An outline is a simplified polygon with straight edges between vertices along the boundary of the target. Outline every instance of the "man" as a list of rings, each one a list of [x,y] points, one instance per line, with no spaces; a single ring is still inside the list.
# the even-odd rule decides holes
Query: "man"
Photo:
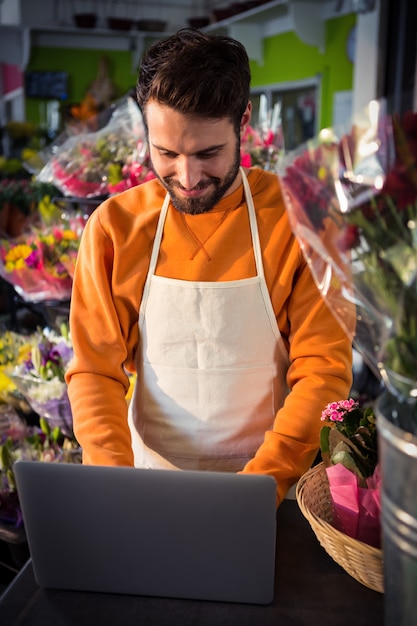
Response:
[[[319,447],[320,415],[327,402],[346,398],[351,384],[351,344],[320,296],[289,225],[277,175],[257,169],[240,169],[240,140],[251,119],[249,62],[244,48],[234,40],[185,29],[151,46],[143,60],[136,90],[147,130],[152,166],[157,178],[105,201],[90,217],[81,242],[73,288],[70,323],[75,356],[67,375],[75,429],[86,463],[265,473],[276,477],[278,503],[313,461]],[[128,388],[127,371],[138,373],[128,416],[125,395]]]

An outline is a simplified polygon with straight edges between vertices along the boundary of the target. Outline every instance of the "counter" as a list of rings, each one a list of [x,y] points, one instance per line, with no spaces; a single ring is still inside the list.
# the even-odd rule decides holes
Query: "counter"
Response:
[[[277,513],[277,531],[275,593],[273,603],[265,606],[118,595],[41,589],[35,582],[30,559],[0,598],[1,626],[182,626],[353,626],[382,626],[384,596],[363,586],[350,576],[328,556],[317,540],[310,526],[301,513],[295,500],[284,500]]]

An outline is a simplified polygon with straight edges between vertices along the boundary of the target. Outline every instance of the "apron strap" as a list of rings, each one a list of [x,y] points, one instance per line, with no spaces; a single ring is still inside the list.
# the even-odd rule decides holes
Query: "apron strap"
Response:
[[[242,167],[241,166],[240,171],[242,178],[243,185],[245,193],[245,197],[248,209],[249,218],[254,255],[258,278],[264,279],[264,272],[261,249],[255,210],[252,195],[247,177]]]
[[[169,193],[167,193],[164,200],[161,210],[159,218],[156,232],[152,251],[148,273],[149,274],[153,275],[155,272],[161,242],[163,233],[163,229],[168,209],[170,198]]]
[[[151,255],[150,262],[146,279],[139,311],[139,325],[142,329],[144,318],[144,311],[145,311],[150,288],[151,278],[155,272],[163,231],[165,221],[170,200],[169,194],[167,192],[161,210],[158,222]]]

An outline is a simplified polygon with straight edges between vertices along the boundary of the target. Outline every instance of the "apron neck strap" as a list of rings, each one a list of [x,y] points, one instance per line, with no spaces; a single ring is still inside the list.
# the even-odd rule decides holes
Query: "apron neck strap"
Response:
[[[148,273],[149,275],[153,275],[155,272],[161,241],[162,239],[163,229],[170,201],[170,196],[167,192],[161,210],[158,222],[154,241],[152,251]]]
[[[240,171],[242,179],[246,202],[248,209],[249,220],[257,274],[260,277],[264,277],[261,249],[255,210],[249,183],[246,174],[241,166]],[[163,231],[165,221],[170,201],[170,195],[167,193],[164,200],[159,218],[152,251],[148,273],[152,276],[155,272]]]
[[[240,171],[242,179],[248,211],[252,241],[257,272],[258,277],[264,278],[264,273],[261,249],[255,209],[249,183],[246,175],[242,167],[240,167]]]

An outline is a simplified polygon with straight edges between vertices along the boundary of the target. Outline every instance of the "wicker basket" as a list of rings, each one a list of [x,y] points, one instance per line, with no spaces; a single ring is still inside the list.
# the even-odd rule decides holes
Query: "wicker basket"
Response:
[[[378,592],[383,593],[383,556],[381,550],[349,537],[332,526],[333,517],[328,480],[324,464],[320,463],[305,473],[298,482],[296,489],[296,499],[304,516],[308,520],[320,543],[329,555],[350,575],[362,584]]]

